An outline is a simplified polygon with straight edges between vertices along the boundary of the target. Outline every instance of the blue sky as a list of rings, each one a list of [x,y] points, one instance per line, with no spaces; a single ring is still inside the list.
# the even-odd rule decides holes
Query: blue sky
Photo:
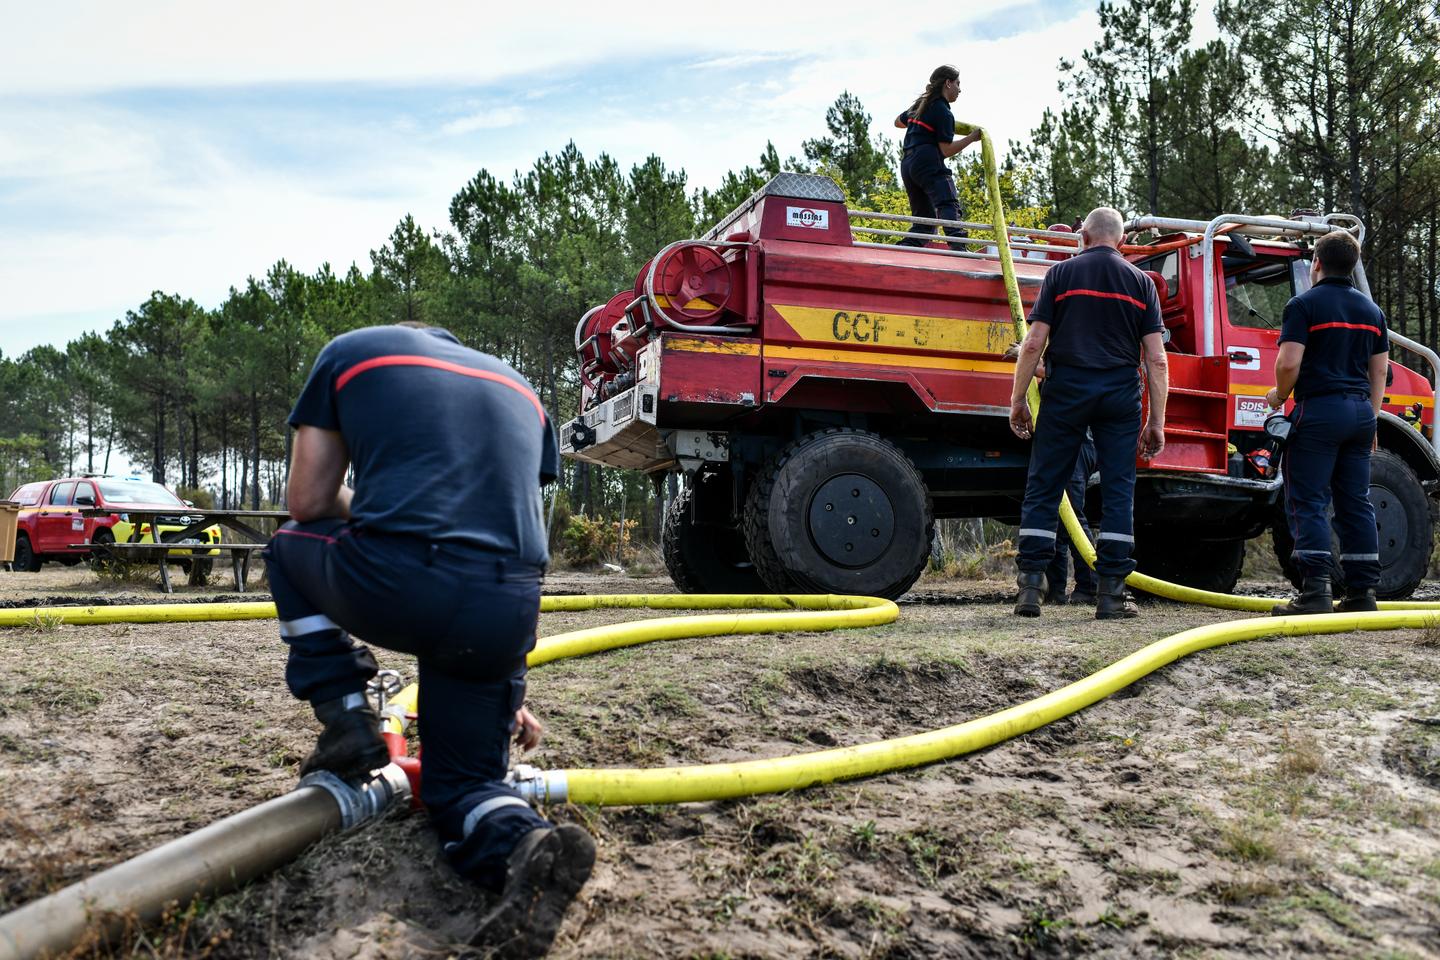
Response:
[[[822,132],[824,110],[846,88],[862,99],[881,134],[941,61],[959,65],[964,90],[955,114],[985,124],[1000,142],[1024,136],[1057,97],[1055,64],[1061,56],[1075,57],[1098,33],[1089,0],[1000,0],[966,5],[837,3],[791,9],[747,0],[701,7],[630,3],[522,6],[499,12],[474,3],[434,2],[407,9],[379,2],[287,4],[265,0],[237,6],[163,0],[139,6],[85,1],[9,11],[0,58],[0,349],[11,357],[39,343],[62,344],[87,329],[105,329],[157,289],[189,296],[208,307],[282,257],[300,269],[369,267],[369,256],[407,212],[428,228],[445,228],[449,198],[482,167],[505,178],[573,138],[587,157],[607,151],[626,168],[653,152],[688,173],[692,187],[714,185],[726,171],[755,161],[768,138],[785,157]]]

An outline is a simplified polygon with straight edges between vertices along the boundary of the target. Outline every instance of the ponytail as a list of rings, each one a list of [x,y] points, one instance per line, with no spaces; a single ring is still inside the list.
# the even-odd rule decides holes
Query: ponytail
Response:
[[[928,84],[909,109],[908,114],[911,119],[919,117],[926,111],[936,98],[941,96],[944,84],[950,80],[958,80],[958,70],[953,66],[947,64],[936,68],[930,76]]]

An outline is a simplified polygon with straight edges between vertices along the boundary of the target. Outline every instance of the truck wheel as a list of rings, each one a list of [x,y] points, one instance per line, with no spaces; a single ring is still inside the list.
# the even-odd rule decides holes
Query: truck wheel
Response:
[[[27,534],[21,531],[17,536],[15,547],[15,553],[13,561],[13,570],[20,572],[38,572],[41,567],[42,561],[39,555],[34,552]]]
[[[1410,596],[1426,575],[1433,546],[1433,524],[1429,502],[1415,472],[1395,453],[1382,449],[1372,453],[1370,496],[1376,515],[1381,570],[1375,596],[1381,599],[1404,599]],[[1288,578],[1298,589],[1301,578],[1291,559],[1294,542],[1283,516],[1272,528],[1272,538],[1277,559]],[[1332,529],[1333,579],[1337,587],[1341,582],[1338,538]]]
[[[662,532],[662,553],[666,567],[677,589],[685,593],[753,594],[767,592],[766,586],[750,560],[742,534],[736,529],[713,523],[696,523],[691,507],[696,491],[688,487],[682,490],[668,508]]]
[[[1217,593],[1228,594],[1232,592],[1239,578],[1245,555],[1244,540],[1196,542],[1162,529],[1142,531],[1137,537],[1134,555],[1138,571],[1165,581]]]
[[[95,531],[91,538],[92,548],[90,555],[90,565],[92,570],[99,571],[107,570],[115,564],[115,556],[104,547],[115,542],[113,532],[107,528],[100,528]]]
[[[789,581],[805,592],[873,595],[893,599],[905,593],[921,575],[927,562],[934,526],[931,503],[923,478],[906,456],[892,444],[875,435],[846,428],[833,428],[814,433],[785,448],[753,483],[746,504],[744,530],[749,553],[760,575],[772,589],[783,593]]]

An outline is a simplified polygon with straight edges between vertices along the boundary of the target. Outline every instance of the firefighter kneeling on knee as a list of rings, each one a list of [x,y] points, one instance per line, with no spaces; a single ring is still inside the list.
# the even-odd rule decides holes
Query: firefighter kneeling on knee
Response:
[[[1361,256],[1358,243],[1348,232],[1336,231],[1321,237],[1315,245],[1311,267],[1312,288],[1289,301],[1284,310],[1275,371],[1277,386],[1265,395],[1272,408],[1280,408],[1293,393],[1296,402],[1290,417],[1292,426],[1282,461],[1286,518],[1294,543],[1292,559],[1302,578],[1301,596],[1272,610],[1276,616],[1333,612],[1331,526],[1326,510],[1333,500],[1335,529],[1339,535],[1345,595],[1338,608],[1343,612],[1373,611],[1380,570],[1375,512],[1369,497],[1370,463],[1386,381],[1389,348],[1384,313],[1349,280]]]
[[[1093,437],[1102,493],[1102,513],[1097,543],[1097,620],[1134,616],[1138,612],[1124,594],[1124,579],[1134,570],[1132,513],[1137,443],[1141,457],[1151,458],[1163,449],[1168,378],[1158,294],[1151,279],[1120,255],[1124,221],[1115,209],[1100,207],[1090,213],[1082,226],[1083,252],[1049,269],[1029,317],[1030,328],[1019,352],[1011,397],[1010,426],[1021,439],[1033,438],[1019,534],[1017,616],[1038,616],[1046,586],[1045,572],[1055,552],[1060,500],[1088,428]],[[1043,353],[1049,373],[1038,423],[1033,425],[1026,394]],[[1143,355],[1149,386],[1149,421],[1142,426],[1140,363]]]

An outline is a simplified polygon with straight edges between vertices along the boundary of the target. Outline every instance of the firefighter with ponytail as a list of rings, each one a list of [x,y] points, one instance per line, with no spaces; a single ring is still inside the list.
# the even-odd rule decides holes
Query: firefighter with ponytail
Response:
[[[895,126],[906,130],[903,145],[901,173],[913,216],[935,219],[958,220],[960,215],[958,196],[952,175],[945,161],[979,139],[978,131],[955,140],[955,122],[950,106],[958,97],[960,90],[958,71],[953,65],[942,65],[934,70],[925,89],[908,109],[896,117]],[[935,233],[935,226],[914,223],[909,232],[916,235],[900,241],[900,245],[921,246],[927,242],[926,237]],[[966,236],[962,229],[946,227],[946,234],[957,237]]]

